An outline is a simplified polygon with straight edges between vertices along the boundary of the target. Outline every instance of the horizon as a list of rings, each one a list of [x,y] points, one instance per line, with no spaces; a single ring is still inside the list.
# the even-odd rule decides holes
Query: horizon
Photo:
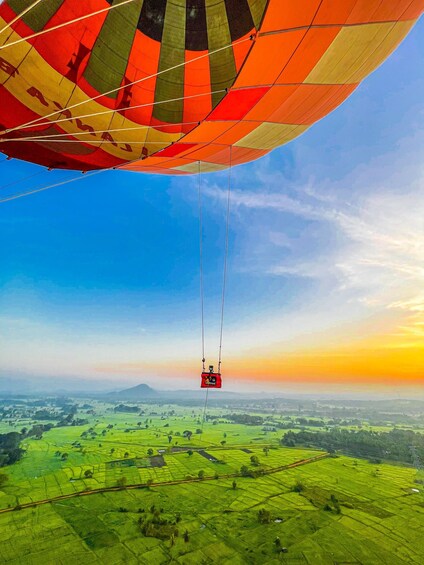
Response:
[[[194,385],[190,386],[174,386],[174,381],[168,381],[168,384],[152,379],[147,378],[144,382],[134,381],[126,381],[118,378],[105,381],[103,380],[83,379],[76,377],[62,378],[53,378],[49,376],[33,376],[21,374],[9,378],[0,374],[0,398],[4,395],[31,396],[39,394],[44,395],[53,394],[80,395],[106,395],[111,393],[124,392],[136,387],[145,385],[159,393],[188,392],[202,395],[202,391]],[[280,399],[284,397],[289,398],[349,400],[395,400],[424,401],[424,389],[417,387],[383,387],[373,388],[367,387],[337,386],[323,390],[314,390],[306,391],[302,388],[285,384],[274,388],[259,382],[257,386],[252,388],[245,387],[241,388],[239,381],[233,381],[229,388],[225,387],[213,393],[218,401],[221,395],[225,398],[226,393],[234,395],[257,397],[275,394]],[[26,385],[25,391],[20,391],[18,387]],[[142,398],[137,401],[142,403]]]
[[[394,393],[405,389],[421,393],[424,382],[424,306],[422,257],[424,248],[423,115],[424,71],[421,54],[424,50],[422,19],[388,60],[363,83],[344,104],[296,140],[254,163],[233,168],[229,268],[224,333],[223,386],[273,390],[303,388],[319,393],[328,390]],[[200,338],[197,193],[197,178],[173,178],[131,173],[107,172],[97,180],[83,180],[73,188],[62,187],[2,205],[0,212],[0,237],[3,242],[0,275],[0,374],[45,375],[49,380],[85,379],[95,384],[115,378],[127,383],[158,381],[161,387],[197,388],[200,372]],[[203,174],[205,271],[207,348],[212,363],[217,352],[227,173]],[[71,178],[65,171],[43,172],[43,168],[15,160],[1,164],[4,184],[31,174],[43,174],[53,181]]]

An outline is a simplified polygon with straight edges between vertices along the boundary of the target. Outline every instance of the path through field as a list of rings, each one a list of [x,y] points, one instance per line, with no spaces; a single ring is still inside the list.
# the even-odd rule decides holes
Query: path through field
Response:
[[[62,495],[19,505],[13,507],[0,509],[0,514],[16,511],[27,508],[31,508],[45,504],[62,501],[72,498],[85,496],[102,493],[154,487],[158,487],[213,480],[226,479],[240,477],[240,473],[221,474],[218,479],[214,476],[206,476],[202,479],[198,478],[185,479],[150,483],[140,483],[128,485],[111,487],[105,487]],[[331,456],[325,453],[310,458],[304,459],[285,465],[264,470],[262,475],[268,475],[297,467],[318,461]]]

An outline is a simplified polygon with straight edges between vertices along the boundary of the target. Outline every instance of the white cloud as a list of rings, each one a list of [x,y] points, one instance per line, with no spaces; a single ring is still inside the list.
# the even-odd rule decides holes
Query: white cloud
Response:
[[[340,320],[356,314],[364,316],[380,311],[395,310],[407,313],[424,312],[424,173],[421,156],[424,148],[424,136],[416,134],[400,142],[395,151],[378,157],[357,167],[342,179],[332,183],[327,179],[314,183],[308,175],[306,183],[286,180],[281,172],[274,173],[275,165],[269,160],[256,169],[250,168],[251,175],[235,175],[235,188],[232,192],[231,203],[237,225],[235,229],[255,233],[254,237],[245,237],[246,247],[241,254],[241,260],[257,273],[270,276],[299,277],[316,281],[317,291],[306,298],[305,311],[310,311],[304,320],[305,327],[316,326],[315,321],[319,318],[323,326],[331,319],[334,324],[337,315],[323,312],[322,304],[328,304],[330,295],[334,309],[339,309]],[[221,203],[225,201],[227,194],[225,189],[211,183],[204,188],[207,195]],[[276,314],[273,326],[278,325],[278,315],[282,326],[292,315]],[[292,234],[291,224],[295,224],[300,233]],[[253,262],[245,259],[255,257]],[[280,337],[286,332],[279,331]]]

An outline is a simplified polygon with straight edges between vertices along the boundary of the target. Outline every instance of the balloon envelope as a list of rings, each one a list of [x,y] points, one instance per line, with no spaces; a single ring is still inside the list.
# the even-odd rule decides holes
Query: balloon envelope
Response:
[[[343,102],[369,73],[378,67],[406,36],[424,9],[424,0],[179,0],[47,0],[33,5],[33,0],[5,0],[0,5],[0,108],[1,151],[8,155],[55,168],[87,170],[119,166],[131,170],[159,173],[184,174],[215,171],[256,159],[297,137]]]

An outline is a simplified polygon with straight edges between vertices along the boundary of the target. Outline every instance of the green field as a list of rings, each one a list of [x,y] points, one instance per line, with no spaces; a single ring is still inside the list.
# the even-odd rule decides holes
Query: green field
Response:
[[[281,447],[279,440],[283,432],[267,431],[264,427],[228,423],[222,418],[223,410],[210,410],[218,419],[204,423],[203,433],[195,433],[202,427],[200,409],[175,406],[142,406],[142,414],[115,413],[109,404],[97,403],[84,426],[55,427],[43,434],[42,439],[28,438],[23,441],[26,453],[18,463],[0,469],[9,479],[0,489],[0,563],[21,564],[150,563],[222,564],[307,563],[312,565],[344,563],[381,564],[424,563],[424,498],[422,485],[415,482],[423,474],[414,468],[384,463],[376,465],[364,460],[340,456],[313,460],[324,453],[314,449]],[[254,478],[238,476],[242,465],[265,473]],[[8,432],[31,423],[22,419],[12,424],[2,422],[2,430]],[[265,523],[259,521],[259,510],[267,510]],[[194,432],[190,439],[183,436],[185,429]],[[255,467],[250,459],[255,456],[260,460]],[[303,461],[301,466],[289,466]]]

